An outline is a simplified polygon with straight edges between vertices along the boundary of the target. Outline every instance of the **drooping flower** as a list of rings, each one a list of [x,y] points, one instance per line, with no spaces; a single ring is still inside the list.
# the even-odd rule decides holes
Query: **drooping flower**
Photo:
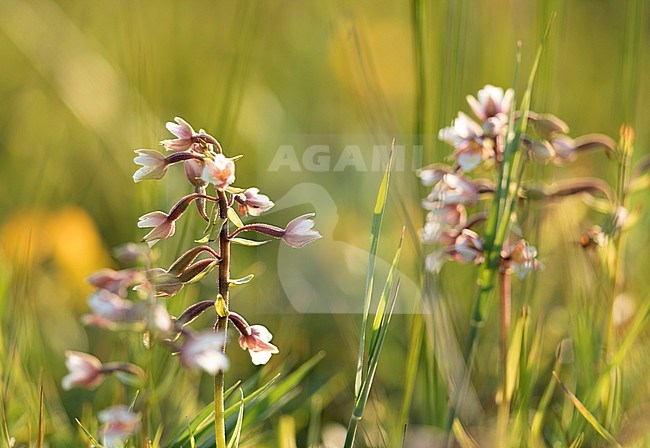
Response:
[[[133,176],[135,183],[145,180],[155,180],[162,179],[166,173],[169,165],[181,162],[189,162],[191,161],[200,163],[203,157],[198,154],[190,151],[182,151],[176,152],[166,157],[162,154],[156,151],[145,149],[141,149],[134,151],[139,155],[134,158],[134,162],[142,167],[137,170]]]
[[[150,247],[160,240],[173,236],[175,232],[175,221],[170,219],[166,213],[159,211],[155,211],[144,215],[139,218],[138,227],[141,228],[148,228],[153,227],[153,230],[143,237],[142,241],[147,242]]]
[[[121,297],[107,290],[99,289],[88,298],[88,303],[91,309],[92,314],[83,315],[82,322],[87,325],[93,325],[105,328],[111,327],[112,325],[120,323],[129,323],[134,318],[133,313],[134,306],[132,302]]]
[[[588,151],[599,150],[603,150],[611,156],[616,152],[616,143],[610,137],[600,134],[590,134],[581,136],[574,139],[562,134],[553,134],[549,140],[556,153],[556,156],[553,161],[557,164],[561,164],[565,162],[570,162],[576,159],[579,154]]]
[[[513,89],[509,89],[504,92],[503,88],[493,86],[488,84],[477,93],[477,99],[469,94],[466,98],[472,110],[478,119],[485,122],[494,117],[503,116],[506,120],[509,113],[514,93]]]
[[[553,149],[555,153],[554,162],[558,164],[574,161],[577,157],[576,147],[575,140],[565,135],[554,135],[549,142]]]
[[[267,363],[273,354],[279,353],[278,347],[270,343],[272,335],[267,328],[261,325],[253,325],[248,328],[249,334],[240,336],[239,343],[241,348],[249,351],[253,364],[258,365],[263,365]]]
[[[147,319],[147,326],[150,330],[160,334],[167,334],[173,330],[173,323],[172,319],[164,305],[160,303],[157,303],[149,308]]]
[[[181,217],[191,202],[204,196],[195,193],[186,196],[180,199],[171,209],[169,214],[159,211],[152,212],[144,215],[139,218],[138,227],[143,228],[153,227],[153,230],[143,237],[142,241],[147,242],[150,247],[154,245],[157,241],[173,236],[175,232],[175,221]]]
[[[441,244],[445,245],[452,244],[455,238],[454,229],[462,225],[466,220],[466,211],[464,206],[459,204],[446,204],[439,203],[432,207],[426,217],[426,222],[421,234],[422,242],[426,244]]]
[[[436,184],[429,195],[423,203],[424,208],[429,210],[437,207],[437,203],[441,203],[445,205],[459,204],[466,205],[472,205],[478,201],[478,197],[479,191],[476,185],[468,178],[458,174],[452,173],[447,173],[442,177],[441,181]]]
[[[449,166],[441,164],[433,164],[417,170],[416,174],[421,180],[422,185],[426,187],[430,187],[438,183],[443,178],[445,174],[451,172],[451,168]]]
[[[236,196],[236,200],[239,204],[239,213],[243,215],[259,216],[270,209],[274,206],[274,202],[271,201],[268,196],[259,193],[259,188],[249,188],[242,193]]]
[[[66,351],[66,365],[69,372],[62,380],[62,385],[63,389],[68,390],[77,387],[89,389],[93,389],[99,385],[103,380],[104,376],[102,372],[102,364],[99,359],[91,355],[85,353],[73,351]]]
[[[98,419],[103,425],[101,429],[102,441],[103,445],[107,448],[122,448],[129,437],[138,430],[141,417],[140,414],[130,411],[129,408],[123,405],[117,405],[109,408],[98,413]]]
[[[556,158],[556,152],[554,148],[551,143],[546,140],[534,140],[528,147],[528,153],[532,160],[536,161],[536,162],[545,164]]]
[[[208,333],[201,333],[193,335],[187,334],[180,351],[180,357],[181,361],[187,368],[194,369],[200,369],[214,376],[217,372],[227,370],[229,366],[229,361],[222,351],[224,339],[222,334]]]
[[[125,296],[127,287],[137,282],[141,279],[142,275],[138,270],[132,269],[126,269],[118,271],[106,268],[98,271],[89,276],[86,281],[97,288],[107,290],[114,294],[121,296]]]
[[[483,247],[481,239],[477,233],[469,229],[463,229],[457,237],[453,245],[449,246],[445,252],[457,262],[466,264],[475,263],[477,264],[483,262]]]
[[[130,242],[117,247],[113,252],[115,258],[120,262],[130,264],[139,263],[143,263],[151,257],[151,251],[147,246]]]
[[[184,151],[188,149],[192,146],[193,140],[194,130],[186,121],[179,117],[175,117],[174,119],[177,123],[170,122],[166,123],[166,128],[178,138],[174,139],[170,139],[161,141],[160,144],[164,146],[167,150],[174,151]]]
[[[279,353],[278,348],[269,342],[272,340],[272,335],[268,329],[261,325],[249,325],[247,321],[240,315],[231,311],[228,317],[240,334],[239,342],[240,346],[243,350],[248,350],[252,360],[255,365],[262,365],[267,363],[273,354]]]
[[[501,256],[503,259],[505,264],[505,268],[511,270],[519,277],[523,280],[531,271],[541,269],[542,267],[541,263],[536,259],[537,255],[537,250],[534,246],[530,246],[525,240],[519,240],[519,241],[503,249]]]
[[[215,154],[214,159],[205,159],[201,179],[215,185],[217,189],[223,190],[232,184],[235,180],[235,164],[233,160],[226,157],[222,154]]]
[[[315,223],[311,218],[316,215],[313,213],[308,213],[294,219],[288,223],[281,238],[288,246],[295,248],[300,248],[322,237],[322,235],[317,231],[312,229]]]
[[[133,176],[134,182],[139,182],[143,180],[153,180],[162,179],[166,173],[168,165],[164,155],[157,151],[142,149],[134,151],[138,154],[134,159],[134,163],[143,166],[137,170]]]
[[[440,130],[439,135],[439,139],[452,145],[455,149],[455,156],[459,165],[464,171],[469,172],[478,166],[481,162],[489,159],[494,156],[493,139],[483,137],[484,132],[482,127],[461,111],[458,116],[454,121],[452,126]]]
[[[552,114],[546,113],[537,113],[529,110],[528,116],[528,120],[540,136],[547,139],[555,135],[567,134],[569,131],[569,127],[564,121]]]

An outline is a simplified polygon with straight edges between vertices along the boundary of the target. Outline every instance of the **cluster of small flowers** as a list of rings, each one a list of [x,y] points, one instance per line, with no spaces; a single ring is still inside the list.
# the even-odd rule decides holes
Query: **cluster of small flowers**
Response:
[[[129,268],[120,270],[104,269],[90,276],[87,281],[97,289],[87,300],[92,312],[82,317],[83,323],[104,329],[144,332],[150,345],[155,341],[179,354],[180,361],[186,368],[202,370],[213,375],[228,368],[229,361],[224,352],[224,334],[217,334],[219,317],[227,318],[239,332],[239,346],[250,353],[253,364],[266,364],[279,349],[271,343],[272,335],[263,325],[250,325],[241,315],[229,310],[227,300],[220,294],[213,300],[200,301],[190,306],[178,317],[171,317],[161,300],[177,295],[186,284],[198,281],[216,267],[225,271],[226,283],[231,286],[247,283],[253,276],[237,280],[229,278],[229,261],[220,266],[224,259],[219,251],[210,246],[210,236],[215,229],[230,243],[250,245],[251,241],[237,237],[244,232],[251,231],[282,240],[291,247],[299,248],[322,237],[314,228],[313,214],[307,214],[294,219],[284,228],[258,223],[243,225],[233,206],[236,202],[240,216],[258,216],[272,208],[275,204],[256,188],[241,189],[234,187],[236,158],[227,158],[217,140],[201,129],[198,133],[180,117],[173,123],[167,123],[167,128],[176,138],[160,142],[171,154],[167,156],[157,151],[142,148],[136,151],[135,163],[141,166],[133,176],[134,181],[163,178],[169,166],[183,162],[186,178],[194,188],[194,192],[180,199],[168,212],[156,211],[141,216],[137,227],[153,229],[142,238],[150,246],[174,235],[176,222],[194,201],[200,216],[208,223],[209,233],[201,245],[189,249],[167,268]],[[144,377],[144,372],[134,364],[119,362],[104,363],[90,353],[66,352],[66,365],[69,371],[62,381],[63,389],[78,387],[94,389],[109,375],[116,373],[121,380],[131,382]],[[138,429],[140,415],[120,404],[101,413],[103,444],[108,447],[119,447]],[[150,266],[153,260],[149,247],[130,243],[119,250],[116,256],[120,261]],[[216,311],[217,322],[213,331],[198,332],[187,326],[209,308]],[[229,219],[238,226],[233,232],[228,233],[228,220],[218,220],[226,209]],[[216,216],[207,216],[206,202],[214,202]],[[216,196],[207,195],[207,189],[212,184]]]
[[[434,247],[426,259],[426,266],[429,271],[438,272],[447,260],[478,264],[483,261],[483,240],[473,228],[486,219],[486,214],[478,212],[468,217],[468,209],[480,205],[481,198],[494,194],[494,186],[489,180],[472,178],[467,175],[473,171],[485,171],[498,167],[503,161],[509,128],[520,115],[512,107],[514,92],[486,84],[476,97],[468,96],[467,100],[478,122],[460,111],[451,127],[446,127],[439,132],[439,139],[454,147],[454,165],[435,164],[417,171],[424,187],[432,187],[430,194],[423,201],[423,206],[428,212],[421,236],[423,243]],[[601,134],[588,134],[574,139],[568,136],[568,126],[556,116],[528,111],[527,118],[529,125],[525,134],[521,136],[522,147],[529,159],[539,163],[561,165],[575,160],[580,153],[602,148],[611,155],[615,152],[616,145],[612,139]],[[527,197],[534,199],[546,199],[584,193],[601,192],[611,201],[612,197],[609,187],[602,180],[590,179],[575,179],[546,188],[538,189],[531,187],[526,190]],[[537,258],[537,251],[523,239],[512,244],[504,246],[501,255],[501,269],[516,274],[523,279],[530,271],[541,268]],[[625,211],[620,209],[615,213],[617,221],[621,221]]]
[[[485,213],[479,212],[469,215],[468,210],[479,205],[482,198],[494,192],[494,188],[490,180],[470,178],[467,174],[473,170],[494,168],[502,162],[506,144],[508,125],[513,116],[512,109],[513,91],[488,85],[478,92],[477,98],[468,95],[467,100],[478,122],[461,112],[450,127],[446,127],[439,132],[439,139],[454,147],[454,165],[434,164],[419,170],[418,175],[425,187],[431,187],[430,193],[422,202],[424,208],[428,211],[424,227],[421,231],[421,240],[434,248],[425,261],[427,270],[438,273],[447,259],[466,264],[479,264],[483,262],[483,239],[473,228],[486,219]],[[541,265],[537,260],[537,250],[523,239],[503,248],[501,268],[510,271],[523,278],[532,270],[539,269]],[[540,124],[560,122],[553,116],[531,114],[531,121]],[[535,144],[543,137],[537,139],[527,138],[523,140],[531,155]],[[556,137],[554,131],[543,135]],[[554,157],[560,152],[554,152]]]

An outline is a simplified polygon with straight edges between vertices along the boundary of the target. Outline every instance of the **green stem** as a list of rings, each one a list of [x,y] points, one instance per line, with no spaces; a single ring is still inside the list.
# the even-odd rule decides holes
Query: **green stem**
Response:
[[[219,203],[219,217],[224,221],[219,236],[219,243],[221,260],[219,266],[218,291],[226,303],[226,307],[229,308],[229,285],[230,263],[230,251],[229,228],[227,216],[228,204],[227,197],[223,191],[218,191]],[[217,448],[227,448],[226,439],[225,419],[224,396],[224,386],[225,380],[223,371],[219,371],[214,378],[215,443]],[[225,354],[226,348],[226,340],[228,321],[227,316],[219,316],[217,322],[216,331],[221,332],[224,336],[222,349]]]
[[[349,422],[347,433],[344,445],[345,448],[352,448],[355,440],[358,427],[358,424],[361,419],[361,417],[353,414]]]
[[[506,439],[509,414],[510,410],[510,401],[508,395],[508,355],[509,337],[511,314],[511,285],[510,276],[506,270],[499,273],[500,293],[500,357],[502,374],[501,395],[501,402],[499,408],[499,439],[503,447]]]

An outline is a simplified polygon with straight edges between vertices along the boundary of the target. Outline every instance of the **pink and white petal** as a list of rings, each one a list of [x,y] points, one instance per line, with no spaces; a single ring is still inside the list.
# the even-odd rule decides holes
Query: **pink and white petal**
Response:
[[[144,215],[139,218],[138,227],[141,228],[154,227],[158,226],[167,220],[167,214],[163,212],[159,211],[155,211]]]
[[[269,361],[272,356],[272,353],[267,351],[257,351],[249,350],[249,353],[251,357],[251,359],[254,365],[265,365]]]

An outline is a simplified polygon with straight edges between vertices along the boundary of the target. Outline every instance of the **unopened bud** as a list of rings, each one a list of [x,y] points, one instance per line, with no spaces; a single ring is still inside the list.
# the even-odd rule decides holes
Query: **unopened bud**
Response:
[[[219,294],[216,301],[215,302],[215,308],[218,316],[221,317],[228,317],[229,315],[230,314],[225,300],[221,294]]]

